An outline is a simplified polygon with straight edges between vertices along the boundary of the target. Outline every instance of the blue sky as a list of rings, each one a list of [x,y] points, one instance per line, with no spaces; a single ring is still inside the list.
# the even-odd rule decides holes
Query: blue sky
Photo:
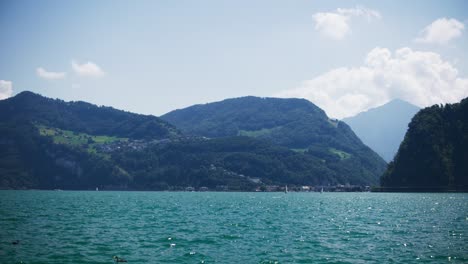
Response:
[[[140,113],[160,115],[177,108],[246,95],[306,98],[323,108],[332,117],[345,117],[382,104],[394,98],[401,98],[422,107],[437,103],[453,103],[468,95],[468,11],[468,2],[462,1],[186,1],[0,1],[0,99],[28,90],[50,97],[68,100],[81,100]]]

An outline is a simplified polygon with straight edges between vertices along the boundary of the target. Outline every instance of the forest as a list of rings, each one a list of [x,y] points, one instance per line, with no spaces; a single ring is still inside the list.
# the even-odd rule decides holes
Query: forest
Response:
[[[315,128],[307,140],[299,139],[305,144],[284,144],[272,138],[238,134],[232,135],[228,134],[218,137],[208,137],[182,131],[167,121],[154,116],[139,115],[107,107],[100,107],[84,102],[68,102],[46,98],[30,92],[23,92],[12,98],[0,102],[0,188],[29,189],[95,189],[158,190],[178,189],[189,186],[215,189],[220,187],[232,190],[252,190],[263,185],[332,185],[341,184],[364,185],[376,185],[386,165],[384,161],[359,141],[346,124],[329,120],[319,108],[308,106],[311,119],[303,121],[312,127],[312,119],[323,120],[316,127],[325,126],[322,130]],[[307,138],[307,128],[279,120],[271,124],[289,127],[284,132],[298,138]],[[290,103],[290,109],[298,109],[296,105]],[[267,129],[266,124],[259,125]],[[275,113],[270,113],[272,120]]]
[[[468,191],[468,98],[464,98],[460,103],[441,105],[435,105],[424,109],[417,113],[409,124],[409,128],[393,162],[389,163],[388,168],[380,180],[384,190],[445,191]]]

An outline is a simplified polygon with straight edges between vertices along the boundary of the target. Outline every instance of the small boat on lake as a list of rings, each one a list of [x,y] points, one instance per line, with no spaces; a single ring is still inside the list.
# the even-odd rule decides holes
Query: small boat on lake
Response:
[[[127,262],[128,261],[124,259],[117,256],[113,256],[114,262],[117,263]]]

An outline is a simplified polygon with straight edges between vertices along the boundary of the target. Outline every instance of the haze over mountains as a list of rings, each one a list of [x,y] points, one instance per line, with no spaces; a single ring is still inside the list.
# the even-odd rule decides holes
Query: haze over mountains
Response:
[[[357,136],[361,139],[363,143],[370,147],[388,162],[392,161],[400,145],[403,140],[409,124],[412,118],[420,109],[416,106],[402,100],[396,99],[383,105],[358,114],[356,116],[343,119],[352,129]]]
[[[328,119],[322,110],[306,100],[292,99],[266,99],[251,97],[228,100],[228,108],[202,109],[193,116],[189,110],[186,119],[202,125],[198,129],[209,123],[209,138],[188,133],[157,117],[135,114],[108,107],[101,107],[83,102],[68,102],[46,98],[30,92],[23,92],[14,97],[0,101],[0,188],[86,189],[167,190],[175,190],[189,186],[215,189],[222,185],[222,190],[252,190],[263,185],[330,185],[341,184],[376,185],[387,164],[357,138],[347,125],[342,122]],[[216,118],[206,123],[200,117],[208,118],[212,116]]]

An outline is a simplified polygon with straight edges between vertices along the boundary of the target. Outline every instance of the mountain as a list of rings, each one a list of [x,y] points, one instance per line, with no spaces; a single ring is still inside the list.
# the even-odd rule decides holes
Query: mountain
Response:
[[[111,107],[98,106],[84,102],[65,102],[61,100],[55,100],[27,91],[25,91],[12,98],[1,101],[0,106],[0,120],[3,122],[17,122],[26,123],[30,122],[67,130],[97,135],[106,135],[136,139],[154,139],[170,137],[179,135],[180,133],[176,128],[164,121],[154,116],[135,114],[115,109]]]
[[[468,97],[459,103],[442,106],[436,105],[424,109],[417,113],[409,124],[409,128],[394,160],[389,165],[381,180],[381,185],[388,190],[410,190],[433,191],[468,190]]]
[[[29,92],[24,92],[0,102],[0,189],[96,189],[153,190],[179,190],[189,186],[197,188],[205,187],[224,190],[253,190],[264,185],[314,185],[357,184],[361,185],[376,184],[385,164],[378,156],[361,144],[340,147],[342,143],[334,141],[340,139],[360,142],[345,124],[328,120],[320,109],[310,105],[309,114],[325,121],[330,131],[344,131],[340,137],[328,136],[319,139],[329,141],[329,146],[319,144],[306,149],[292,149],[273,143],[267,139],[239,135],[225,136],[213,139],[182,134],[179,129],[157,117],[131,113],[107,107],[100,107],[84,102],[65,102],[61,100],[48,98]],[[367,159],[360,157],[370,151],[372,157]]]
[[[393,159],[404,137],[411,119],[420,109],[416,106],[401,100],[397,99],[391,101],[388,103],[379,107],[371,109],[365,112],[360,113],[353,117],[346,118],[342,120],[349,125],[357,136],[361,139],[363,143],[370,147],[388,162]]]
[[[180,132],[170,124],[156,117],[134,114],[114,109],[110,107],[100,107],[84,102],[66,102],[43,97],[31,92],[22,92],[14,97],[0,101],[0,188],[39,188],[48,189],[53,188],[76,189],[88,188],[92,185],[108,185],[124,181],[131,175],[111,160],[108,154],[97,151],[101,145],[115,144],[119,142],[124,145],[129,145],[138,140],[160,140],[180,137]]]
[[[306,100],[300,99],[262,98],[250,96],[240,98],[228,99],[218,102],[200,105],[196,105],[183,109],[172,111],[160,117],[173,124],[186,133],[196,135],[210,137],[219,137],[243,135],[266,138],[270,139],[276,143],[290,147],[299,148],[306,146],[313,140],[310,134],[318,134],[317,131],[324,129],[329,129],[329,133],[335,130],[331,127],[338,125],[333,121],[328,119],[323,110]],[[294,136],[290,135],[293,131]]]
[[[200,105],[196,105],[183,109],[172,111],[160,117],[176,126],[187,134],[212,138],[232,136],[246,136],[266,140],[276,145],[286,147],[297,152],[301,152],[306,156],[321,160],[327,168],[335,172],[337,177],[341,177],[340,182],[355,182],[359,178],[359,182],[365,182],[372,183],[384,171],[386,164],[376,153],[362,143],[345,123],[328,118],[323,110],[305,99],[262,98],[249,96]]]

